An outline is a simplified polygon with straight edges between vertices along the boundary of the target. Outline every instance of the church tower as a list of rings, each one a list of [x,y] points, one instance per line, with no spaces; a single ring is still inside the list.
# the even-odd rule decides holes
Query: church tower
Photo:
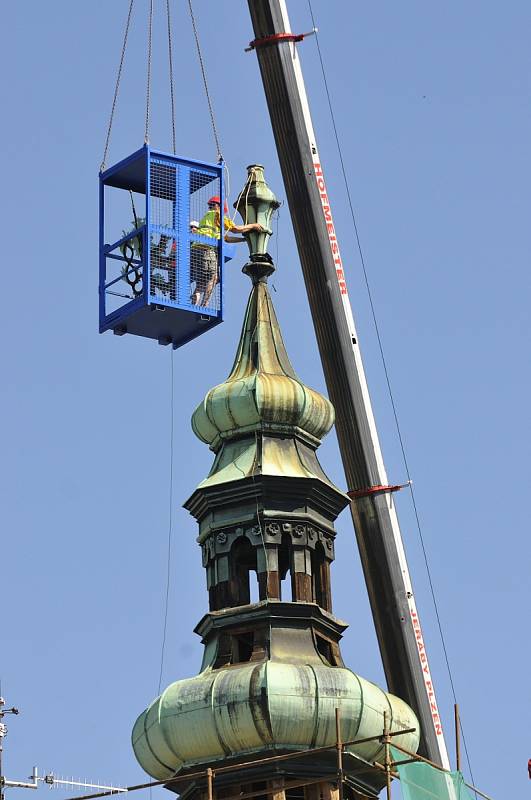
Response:
[[[401,732],[393,741],[415,752],[419,742],[419,726],[414,714],[404,702],[354,673],[343,663],[339,643],[347,625],[332,614],[331,565],[334,559],[335,519],[350,501],[324,474],[315,452],[335,421],[331,402],[301,382],[289,361],[266,282],[275,267],[266,251],[269,232],[249,236],[251,257],[244,269],[253,282],[233,367],[226,381],[211,389],[192,415],[193,432],[216,453],[212,469],[184,505],[197,520],[210,607],[196,628],[206,649],[198,676],[173,683],[140,715],[133,729],[133,746],[138,761],[150,775],[160,780],[191,774],[190,780],[172,788],[188,800],[203,800],[207,791],[206,770],[213,769],[215,798],[252,797],[275,800],[334,800],[340,798],[376,797],[386,781],[385,773],[373,765],[385,761],[382,731]],[[260,221],[268,229],[271,212],[278,204],[265,183],[261,166],[252,166],[238,209],[246,222]],[[336,744],[336,709],[344,748],[342,776],[338,779]],[[323,749],[300,758],[303,750]],[[283,760],[268,758],[285,753]]]

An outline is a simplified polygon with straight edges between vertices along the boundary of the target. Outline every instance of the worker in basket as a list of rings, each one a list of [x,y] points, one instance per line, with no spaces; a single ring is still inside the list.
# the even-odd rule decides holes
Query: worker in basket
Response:
[[[211,245],[193,241],[191,248],[191,282],[195,282],[195,287],[191,298],[194,305],[207,306],[213,290],[219,279],[218,250],[217,241]],[[219,240],[221,233],[221,224],[220,201],[219,196],[212,196],[208,201],[208,211],[200,221],[196,231],[198,235],[215,240]],[[244,225],[238,225],[225,215],[223,221],[224,233],[224,240],[229,243],[238,243],[246,241],[242,236],[231,236],[229,232],[243,234],[253,231],[262,231],[263,227],[258,223],[252,223]],[[225,214],[229,211],[226,202],[224,206]]]

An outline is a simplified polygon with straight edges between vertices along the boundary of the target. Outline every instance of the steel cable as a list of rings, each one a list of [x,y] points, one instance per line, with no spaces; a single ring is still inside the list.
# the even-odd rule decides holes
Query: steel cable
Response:
[[[118,95],[125,56],[134,0],[130,0],[126,23],[125,27],[124,36],[115,87],[109,121],[105,143],[102,161],[100,168],[100,172],[103,172],[105,168],[109,145],[111,132]]]
[[[397,411],[389,375],[381,337],[367,271],[354,211],[338,132],[330,94],[314,16],[311,1],[307,0],[313,27],[316,33],[316,42],[321,69],[335,138],[350,211],[371,311],[386,382],[403,461],[410,489],[414,513],[434,608],[440,637],[454,701],[457,704],[456,693],[436,597],[418,511],[410,472]],[[460,723],[467,762],[473,784],[475,783],[472,771],[466,740]]]
[[[176,133],[175,110],[174,80],[173,77],[173,53],[171,25],[170,4],[169,0],[166,0],[167,22],[168,44],[169,71],[170,93],[171,112],[172,132],[172,142],[173,154],[176,155]]]
[[[146,104],[145,131],[144,140],[145,144],[149,144],[150,120],[151,90],[151,76],[152,54],[152,39],[153,17],[153,0],[149,0],[148,36],[147,69],[146,94]]]
[[[217,155],[218,161],[222,161],[223,159],[221,148],[214,115],[213,106],[211,99],[206,76],[206,72],[204,62],[202,55],[197,28],[191,0],[188,0],[188,3],[193,31],[202,75],[205,92],[207,100],[213,133],[217,150]]]

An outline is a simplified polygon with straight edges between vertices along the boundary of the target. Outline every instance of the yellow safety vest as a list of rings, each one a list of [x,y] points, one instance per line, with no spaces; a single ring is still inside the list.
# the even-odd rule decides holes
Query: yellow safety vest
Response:
[[[215,239],[220,239],[219,212],[210,209],[203,217],[200,222],[197,230],[197,234],[203,236]],[[225,230],[230,230],[234,227],[234,223],[229,218],[225,217],[224,220],[224,226]]]

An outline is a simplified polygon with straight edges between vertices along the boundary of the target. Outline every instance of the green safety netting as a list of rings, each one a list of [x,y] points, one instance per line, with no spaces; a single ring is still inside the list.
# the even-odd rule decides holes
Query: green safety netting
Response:
[[[473,795],[466,786],[461,772],[444,772],[421,762],[400,765],[396,766],[400,779],[400,787],[403,800],[474,800]],[[400,761],[408,758],[396,748],[391,747],[391,754],[393,761]]]

